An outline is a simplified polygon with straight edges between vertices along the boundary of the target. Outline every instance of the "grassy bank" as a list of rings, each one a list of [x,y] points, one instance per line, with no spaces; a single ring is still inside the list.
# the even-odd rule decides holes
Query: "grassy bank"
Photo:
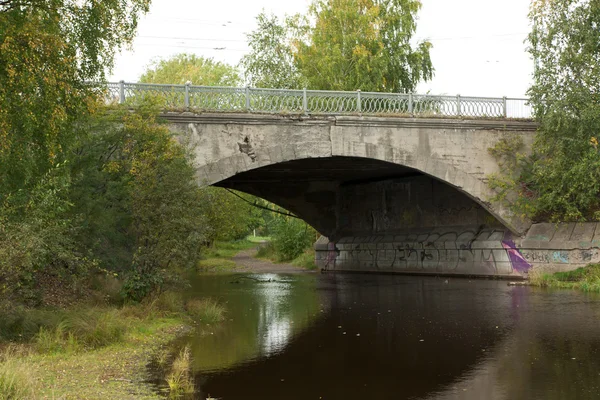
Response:
[[[530,274],[530,284],[533,286],[553,288],[563,288],[576,289],[588,292],[600,292],[600,264],[590,264],[588,266],[571,271],[566,272],[548,273],[533,271]]]
[[[66,398],[123,399],[147,399],[160,398],[146,382],[148,378],[146,367],[152,355],[160,348],[195,324],[218,322],[224,318],[224,308],[210,299],[187,301],[180,295],[170,291],[141,304],[121,306],[82,306],[65,310],[35,310],[15,309],[3,311],[0,316],[0,399]]]
[[[256,255],[256,258],[268,260],[277,263],[282,263],[286,262],[291,264],[305,269],[312,270],[317,269],[315,262],[315,252],[313,248],[306,249],[304,252],[297,257],[291,260],[287,260],[283,259],[277,252],[275,248],[272,243],[268,243],[260,247]]]
[[[217,242],[213,244],[213,246],[207,248],[202,252],[203,256],[198,265],[198,272],[224,272],[232,270],[236,268],[236,263],[230,259],[241,251],[257,247],[258,242],[250,240],[250,236],[247,239],[243,240],[228,242]]]

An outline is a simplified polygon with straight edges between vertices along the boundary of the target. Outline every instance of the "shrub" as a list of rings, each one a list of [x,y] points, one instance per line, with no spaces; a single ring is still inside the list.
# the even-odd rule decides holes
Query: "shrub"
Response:
[[[280,261],[289,261],[299,256],[303,251],[311,246],[314,240],[315,234],[315,230],[303,221],[295,218],[278,218],[274,231],[273,238],[273,245]]]

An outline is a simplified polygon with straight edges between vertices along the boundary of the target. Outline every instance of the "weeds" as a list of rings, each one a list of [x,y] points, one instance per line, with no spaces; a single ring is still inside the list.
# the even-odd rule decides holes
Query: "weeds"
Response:
[[[559,272],[552,274],[534,270],[530,272],[529,276],[530,284],[534,286],[553,288],[564,288],[579,289],[588,292],[600,292],[600,264],[590,264],[588,266],[571,271],[563,272]]]
[[[167,383],[169,387],[171,397],[175,397],[186,394],[194,394],[194,384],[193,379],[191,376],[191,352],[189,346],[186,346],[175,359],[172,366],[171,371],[167,377]]]
[[[292,261],[291,264],[300,267],[310,270],[318,269],[315,263],[315,250],[312,248],[308,248],[310,249],[305,250],[302,254]]]
[[[225,316],[225,308],[214,300],[209,298],[200,300],[196,299],[188,300],[186,304],[186,311],[195,320],[208,324],[214,324],[223,320]]]
[[[35,398],[35,388],[36,384],[33,371],[30,365],[22,361],[22,356],[15,348],[9,348],[0,355],[0,399],[8,399],[15,400]]]

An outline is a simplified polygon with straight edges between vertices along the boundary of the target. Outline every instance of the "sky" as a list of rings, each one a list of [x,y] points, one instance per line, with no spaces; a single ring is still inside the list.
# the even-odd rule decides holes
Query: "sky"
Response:
[[[527,16],[529,7],[529,0],[422,0],[423,7],[419,13],[415,40],[429,39],[433,45],[431,52],[435,75],[432,81],[420,83],[417,93],[472,96],[507,97],[524,97],[531,82],[533,64],[527,52],[525,40],[530,28]],[[262,10],[282,17],[287,14],[305,13],[310,0],[221,0],[215,1],[185,0],[153,0],[150,11],[140,22],[137,36],[130,49],[126,49],[117,56],[114,70],[108,78],[112,81],[136,82],[147,67],[154,61],[184,52],[212,58],[235,65],[247,51],[246,34],[256,28],[255,18]]]

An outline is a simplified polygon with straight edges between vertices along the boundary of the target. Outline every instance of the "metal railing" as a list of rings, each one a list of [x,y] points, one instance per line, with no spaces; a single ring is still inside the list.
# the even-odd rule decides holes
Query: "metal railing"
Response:
[[[219,87],[206,86],[129,83],[123,81],[116,83],[107,83],[104,93],[106,102],[110,104],[125,104],[133,107],[151,98],[167,111],[191,111],[244,112],[311,115],[315,114],[336,115],[352,114],[367,115],[388,115],[493,118],[532,119],[532,110],[526,98],[509,98],[477,97],[388,93],[329,91]]]

